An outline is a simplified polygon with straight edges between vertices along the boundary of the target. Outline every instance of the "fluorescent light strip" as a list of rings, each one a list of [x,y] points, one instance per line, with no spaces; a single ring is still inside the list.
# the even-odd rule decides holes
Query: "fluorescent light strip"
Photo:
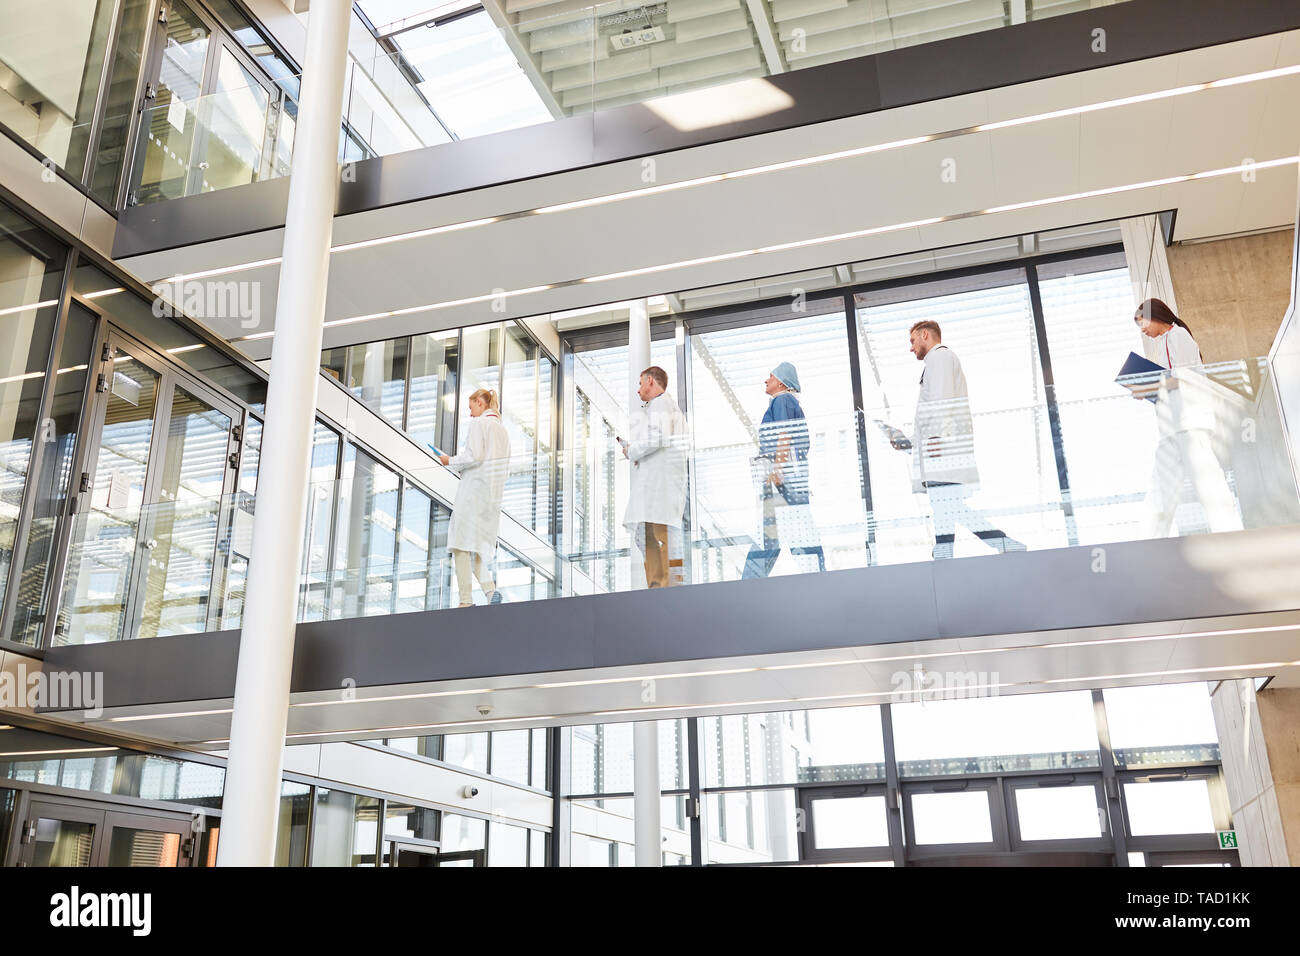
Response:
[[[132,722],[163,719],[229,714],[233,713],[232,708],[182,712],[123,716],[109,718],[109,722]]]
[[[827,244],[857,238],[941,223],[971,219],[998,213],[1061,203],[1257,170],[1297,164],[1300,157],[1284,157],[1278,159],[1118,186],[931,218],[812,238],[763,247],[686,260],[580,279],[561,281],[548,285],[479,296],[326,322],[325,327],[357,323],[382,318],[414,314],[484,301],[498,297],[505,298],[521,296],[545,290],[644,275],[795,248]],[[232,343],[275,336],[273,330],[230,339]]]
[[[88,300],[92,300],[120,293],[125,291],[123,287],[118,287],[85,294],[83,297]]]
[[[83,748],[74,748],[37,751],[32,752],[26,751],[0,752],[0,757],[37,757],[60,754],[116,751],[120,749],[116,747],[87,747]]]
[[[8,315],[41,308],[57,305],[59,300],[56,299],[52,300],[46,300],[0,309],[0,316]]]
[[[31,380],[31,379],[44,377],[45,373],[42,371],[37,371],[1,378],[0,379],[0,385],[21,381]]]
[[[1291,66],[1094,103],[992,123],[966,127],[733,171],[514,212],[335,246],[330,252],[347,251],[522,218],[635,199],[722,181],[747,177],[899,149],[930,142],[1158,100],[1188,95],[1210,89],[1258,82],[1300,74],[1300,65]],[[204,278],[279,264],[283,257],[273,257],[241,264],[174,276],[171,281]]]

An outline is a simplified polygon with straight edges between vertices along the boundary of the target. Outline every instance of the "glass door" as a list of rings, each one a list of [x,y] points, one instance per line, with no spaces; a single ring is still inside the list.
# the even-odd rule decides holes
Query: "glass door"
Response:
[[[184,867],[193,865],[193,841],[190,820],[168,814],[123,812],[113,807],[84,801],[51,799],[31,799],[18,842],[17,865],[31,867]]]
[[[485,850],[472,850],[449,852],[441,852],[433,847],[421,844],[392,841],[387,856],[390,866],[402,868],[467,867],[483,867],[487,866]]]
[[[20,838],[19,866],[88,868],[94,864],[103,842],[103,813],[94,809],[50,802],[32,801]]]
[[[259,180],[274,151],[274,134],[278,119],[279,91],[247,62],[237,44],[223,34],[216,22],[182,0],[161,0],[146,67],[146,86],[140,106],[141,120],[133,171],[132,204],[181,197]]]
[[[219,603],[210,597],[222,591],[232,512],[230,504],[237,468],[242,410],[179,373],[128,337],[110,328],[101,344],[89,424],[86,470],[82,473],[55,644],[86,643],[209,631],[221,617]]]

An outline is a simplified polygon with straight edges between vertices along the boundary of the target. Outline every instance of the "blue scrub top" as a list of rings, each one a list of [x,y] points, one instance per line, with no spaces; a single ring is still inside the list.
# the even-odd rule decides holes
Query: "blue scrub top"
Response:
[[[772,398],[760,424],[759,433],[759,452],[762,457],[775,459],[782,437],[788,439],[792,460],[782,464],[782,483],[777,487],[787,504],[807,504],[809,499],[808,466],[810,438],[805,416],[798,400],[792,392],[782,392]],[[766,498],[772,494],[771,485],[765,483],[763,493]]]

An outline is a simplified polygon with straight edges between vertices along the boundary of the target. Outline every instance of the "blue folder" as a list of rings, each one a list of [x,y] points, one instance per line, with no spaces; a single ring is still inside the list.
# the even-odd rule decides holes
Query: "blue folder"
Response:
[[[432,443],[427,443],[427,447],[432,450],[435,456],[440,458],[444,453]]]
[[[1119,384],[1131,390],[1140,387],[1149,387],[1157,383],[1168,370],[1156,363],[1131,352],[1119,372],[1115,380]],[[1154,403],[1158,399],[1155,393],[1143,397]]]

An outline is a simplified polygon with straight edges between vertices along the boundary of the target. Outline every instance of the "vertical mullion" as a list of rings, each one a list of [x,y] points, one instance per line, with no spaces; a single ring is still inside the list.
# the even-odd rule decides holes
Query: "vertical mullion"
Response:
[[[895,867],[905,866],[905,849],[902,813],[902,799],[896,755],[892,716],[892,705],[883,703],[880,707],[881,724],[884,748],[884,759],[886,779],[886,808],[890,838],[891,857]]]
[[[1103,693],[1102,689],[1093,689],[1091,693],[1096,728],[1099,746],[1099,760],[1102,772],[1103,791],[1107,803],[1110,832],[1117,866],[1124,867],[1129,866],[1126,844],[1126,827],[1121,798]]]
[[[701,770],[699,742],[699,718],[691,717],[686,719],[687,734],[688,784],[689,791],[687,813],[690,829],[691,865],[697,867],[706,865],[703,856]]]
[[[1032,261],[1025,266],[1026,279],[1029,291],[1040,363],[1045,389],[1045,398],[1054,453],[1062,510],[1066,522],[1068,546],[1078,545],[1078,533],[1074,515],[1058,405],[1055,390],[1054,377],[1036,266]]]
[[[862,384],[861,358],[854,295],[851,291],[845,291],[843,299],[843,307],[846,327],[855,423],[858,441],[861,490],[867,527],[866,532],[867,565],[875,564],[875,520],[872,495],[865,421],[865,402]]]

